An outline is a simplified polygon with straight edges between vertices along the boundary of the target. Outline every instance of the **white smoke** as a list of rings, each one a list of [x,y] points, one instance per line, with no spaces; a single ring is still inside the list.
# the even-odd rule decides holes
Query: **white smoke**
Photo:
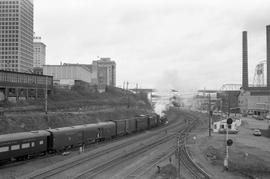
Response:
[[[167,109],[168,111],[169,106],[173,105],[171,103],[171,99],[174,95],[174,93],[168,90],[165,91],[158,91],[153,93],[152,96],[152,105],[153,103],[155,113],[156,113],[161,116],[164,116],[164,113]]]

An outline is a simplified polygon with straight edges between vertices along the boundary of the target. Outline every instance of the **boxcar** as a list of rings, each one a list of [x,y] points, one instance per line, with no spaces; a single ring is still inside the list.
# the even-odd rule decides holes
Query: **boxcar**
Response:
[[[139,131],[146,130],[148,127],[148,117],[144,115],[139,115],[141,116],[136,117],[136,123],[137,131]]]
[[[83,137],[84,127],[82,126],[73,126],[71,127],[67,127],[52,129],[48,129],[48,130],[51,134],[50,144],[49,148],[54,151],[60,151],[65,149],[74,147],[82,145],[83,141]]]
[[[136,119],[134,118],[130,118],[132,119],[125,119],[126,121],[126,130],[127,134],[129,134],[135,132],[136,132],[137,127],[136,126]]]
[[[126,134],[127,133],[126,130],[126,120],[116,120],[112,122],[116,123],[115,124],[116,128],[116,135],[118,136],[122,136]]]
[[[96,124],[85,124],[87,125],[83,125],[84,129],[83,140],[84,144],[87,144],[85,145],[90,144],[96,142],[97,138],[98,140],[99,126]]]
[[[44,130],[39,131],[23,132],[10,134],[0,135],[0,161],[7,160],[14,158],[18,159],[25,158],[29,156],[39,154],[47,151],[48,139],[50,135],[50,133]]]
[[[116,127],[115,123],[110,121],[111,122],[101,122],[96,124],[98,127],[98,131],[99,131],[97,135],[97,138],[100,140],[110,139],[116,136]]]
[[[148,127],[150,128],[154,128],[154,127],[158,126],[158,119],[156,115],[151,115],[149,116],[148,117]]]

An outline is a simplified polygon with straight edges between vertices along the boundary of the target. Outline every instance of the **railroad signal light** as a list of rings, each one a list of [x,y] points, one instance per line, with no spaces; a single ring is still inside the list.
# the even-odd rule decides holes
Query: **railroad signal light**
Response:
[[[233,122],[232,118],[228,118],[227,120],[227,124],[229,124],[229,125],[233,123]]]
[[[231,146],[233,144],[233,140],[232,139],[228,139],[227,142],[227,146]]]

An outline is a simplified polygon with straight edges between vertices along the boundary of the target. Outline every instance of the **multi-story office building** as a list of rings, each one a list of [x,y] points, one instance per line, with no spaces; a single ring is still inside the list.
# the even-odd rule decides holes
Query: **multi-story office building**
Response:
[[[41,41],[41,37],[34,37],[34,53],[33,66],[34,68],[38,67],[41,68],[44,64],[45,66],[46,56],[46,45],[42,42]]]
[[[33,66],[33,0],[0,0],[0,69],[5,70],[11,71],[28,72],[32,70]]]
[[[98,85],[113,86],[117,85],[116,84],[116,63],[109,58],[100,58],[100,60],[94,61],[93,62],[93,70],[96,69],[97,73],[97,77]]]

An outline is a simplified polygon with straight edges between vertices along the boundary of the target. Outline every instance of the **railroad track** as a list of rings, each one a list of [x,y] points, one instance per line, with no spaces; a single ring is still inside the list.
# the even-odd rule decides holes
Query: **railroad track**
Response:
[[[177,133],[172,133],[174,134],[170,134],[157,140],[147,144],[143,146],[141,146],[126,153],[115,157],[104,163],[102,163],[93,168],[86,170],[79,174],[72,178],[76,179],[87,178],[92,178],[119,164],[120,164],[125,161],[128,160],[132,159],[143,153],[156,147],[175,138],[173,137],[177,135]],[[184,129],[180,130],[183,131]]]
[[[127,179],[138,179],[143,178],[144,175],[152,169],[156,167],[161,162],[167,159],[172,155],[175,153],[176,147],[174,146],[170,148],[167,151],[162,153],[153,159],[146,163],[138,167],[134,170],[130,172],[124,177],[122,178]]]
[[[109,169],[114,167],[120,164],[125,161],[132,159],[138,156],[138,155],[150,150],[164,143],[175,139],[174,137],[180,134],[180,133],[184,133],[190,131],[192,127],[194,127],[196,121],[194,121],[187,127],[185,127],[179,130],[176,133],[170,134],[162,138],[152,142],[142,147],[140,147],[122,155],[116,156],[110,160],[100,164],[93,168],[91,168],[80,173],[74,177],[72,178],[76,179],[93,178],[100,174],[105,172]],[[147,171],[153,167],[153,163],[149,168],[142,173],[137,173],[138,170],[136,170],[131,173],[126,177],[139,177],[146,173]],[[155,164],[160,160],[153,162]],[[142,167],[146,167],[146,164],[145,166]]]
[[[211,179],[211,176],[202,169],[195,163],[192,160],[187,151],[185,146],[183,146],[182,148],[181,146],[180,153],[180,158],[181,162],[184,166],[190,173],[194,178],[203,179]]]
[[[21,177],[20,178],[34,179],[36,178],[40,179],[41,178],[47,178],[55,176],[67,170],[78,166],[91,160],[106,154],[110,152],[115,151],[132,144],[141,141],[145,139],[145,136],[142,136],[135,139],[124,142],[118,145],[116,145],[90,155],[86,153],[82,154],[84,156],[82,157],[77,158],[79,159],[68,161],[70,162],[65,162],[58,164],[57,164],[52,167],[46,168]],[[161,131],[170,130],[177,128],[177,124],[181,124],[180,122],[176,122],[175,124],[164,127],[159,130],[155,131],[147,136],[149,138],[154,136],[158,134],[160,134]]]
[[[211,179],[212,177],[199,166],[192,160],[187,150],[185,141],[187,136],[186,134],[184,141],[183,139],[182,143],[183,142],[180,148],[180,154],[178,155],[182,164],[190,173],[194,178],[203,179]],[[192,116],[192,118],[196,118],[196,116]]]

